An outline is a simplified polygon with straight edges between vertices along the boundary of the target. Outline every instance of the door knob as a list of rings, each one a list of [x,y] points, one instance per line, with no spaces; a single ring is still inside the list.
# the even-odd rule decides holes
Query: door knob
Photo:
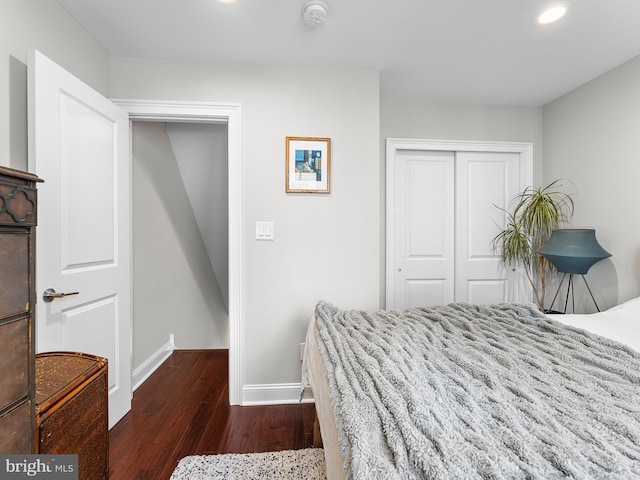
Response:
[[[43,300],[46,302],[51,302],[57,298],[61,298],[66,296],[79,294],[79,292],[78,291],[74,292],[69,292],[65,293],[61,292],[59,293],[54,290],[55,289],[49,288],[44,291],[43,296]]]

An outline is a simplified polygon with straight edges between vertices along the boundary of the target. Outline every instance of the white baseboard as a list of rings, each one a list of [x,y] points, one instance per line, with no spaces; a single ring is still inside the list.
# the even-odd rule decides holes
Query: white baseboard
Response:
[[[132,382],[134,391],[170,356],[176,348],[174,341],[174,335],[170,333],[169,341],[147,359],[138,367],[133,372]]]
[[[243,390],[243,397],[242,406],[287,404],[300,403],[300,395],[302,383],[289,383],[287,384],[264,384],[244,385]],[[302,402],[309,402],[313,401],[311,389],[307,387],[304,391]]]
[[[314,402],[313,393],[309,386],[305,387],[301,399],[300,394],[302,387],[301,383],[285,383],[281,384],[264,384],[244,385],[241,405],[248,406],[305,403]],[[171,355],[176,348],[173,334],[171,334],[168,342],[159,349],[134,370],[132,381],[134,391]]]

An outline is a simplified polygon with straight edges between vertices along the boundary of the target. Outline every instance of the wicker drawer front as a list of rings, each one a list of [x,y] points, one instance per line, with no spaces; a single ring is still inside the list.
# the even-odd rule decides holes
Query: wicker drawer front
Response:
[[[30,358],[29,353],[29,319],[26,317],[0,325],[0,361],[0,397],[0,409],[28,395],[30,390],[29,373]]]
[[[23,403],[0,417],[0,453],[5,454],[24,454],[32,451],[32,446],[31,442],[32,438],[31,429],[32,429],[31,416],[31,402],[27,400]]]
[[[58,352],[36,354],[36,391],[37,453],[64,454],[77,454],[79,463],[78,480],[102,480],[108,478],[108,389],[107,374],[108,364],[106,359],[80,353]]]
[[[87,480],[101,480],[107,478],[108,431],[105,416],[107,415],[105,399],[107,395],[106,375],[103,374],[92,381],[79,392],[63,404],[52,414],[40,424],[39,439],[39,453],[78,454],[79,470],[77,478]]]
[[[0,318],[4,318],[29,311],[29,248],[30,236],[24,232],[11,233],[0,230]]]

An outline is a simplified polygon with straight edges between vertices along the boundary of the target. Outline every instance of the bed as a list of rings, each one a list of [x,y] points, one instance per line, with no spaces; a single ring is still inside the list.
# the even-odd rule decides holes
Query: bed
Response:
[[[324,448],[328,479],[447,479],[520,478],[537,479],[574,478],[631,479],[640,477],[640,297],[599,314],[545,316],[533,305],[504,304],[489,306],[458,304],[393,312],[342,310],[320,301],[308,329],[303,364],[303,384],[311,384]]]

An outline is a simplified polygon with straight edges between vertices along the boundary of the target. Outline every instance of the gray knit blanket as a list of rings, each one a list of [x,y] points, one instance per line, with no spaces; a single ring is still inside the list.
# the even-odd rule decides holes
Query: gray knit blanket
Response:
[[[640,354],[620,344],[544,317],[534,305],[501,304],[486,307],[461,304],[391,312],[342,311],[323,301],[315,309],[318,345],[328,377],[347,478],[367,480],[384,479],[640,479]]]

